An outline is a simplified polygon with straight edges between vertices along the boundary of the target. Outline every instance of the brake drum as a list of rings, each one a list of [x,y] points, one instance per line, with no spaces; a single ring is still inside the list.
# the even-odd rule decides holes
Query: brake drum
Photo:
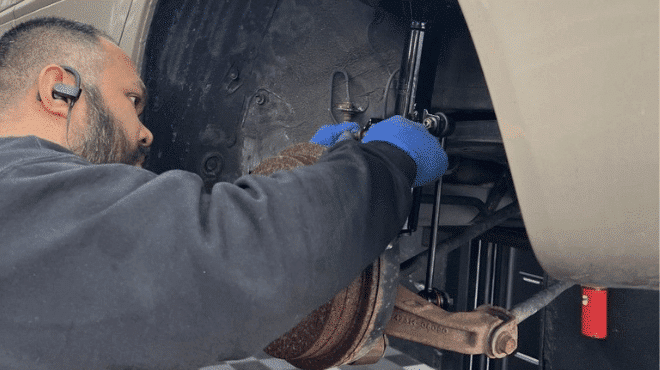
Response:
[[[314,311],[288,332],[268,345],[265,349],[266,354],[286,360],[298,368],[311,370],[324,369],[345,364],[354,363],[364,364],[377,362],[385,352],[386,342],[383,332],[393,311],[397,291],[399,266],[395,257],[398,249],[391,245],[378,259],[364,270],[349,286],[342,290],[331,300]],[[282,151],[278,155],[263,161],[250,173],[254,175],[269,175],[277,171],[286,170],[315,163],[325,151],[325,147],[309,143],[300,143]]]
[[[291,330],[265,347],[266,354],[283,359],[301,369],[318,370],[352,363],[359,364],[375,363],[385,352],[386,342],[383,332],[393,311],[398,283],[398,273],[399,267],[394,257],[394,248],[390,248],[372,264],[365,269],[350,285],[341,291],[331,300],[314,311]]]

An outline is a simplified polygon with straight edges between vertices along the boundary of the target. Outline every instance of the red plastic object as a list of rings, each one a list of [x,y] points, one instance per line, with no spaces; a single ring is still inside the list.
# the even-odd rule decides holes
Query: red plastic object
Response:
[[[582,327],[581,331],[583,335],[592,338],[603,339],[607,339],[607,289],[603,288],[596,288],[586,287],[582,286]]]

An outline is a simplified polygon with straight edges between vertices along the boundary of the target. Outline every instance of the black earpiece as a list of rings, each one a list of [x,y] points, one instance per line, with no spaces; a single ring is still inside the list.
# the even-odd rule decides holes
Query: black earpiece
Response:
[[[65,100],[69,99],[69,103],[71,107],[76,102],[80,95],[81,91],[80,85],[81,81],[80,77],[77,71],[71,67],[62,65],[62,68],[66,71],[70,73],[74,76],[76,82],[76,86],[58,83],[53,86],[53,91],[52,95],[54,99],[58,99]]]

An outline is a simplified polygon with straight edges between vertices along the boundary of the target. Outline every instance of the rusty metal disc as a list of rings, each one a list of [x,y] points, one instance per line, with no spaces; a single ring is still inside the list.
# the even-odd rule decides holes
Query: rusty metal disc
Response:
[[[369,359],[375,362],[380,358],[385,349],[383,331],[389,320],[394,306],[398,281],[398,264],[394,263],[393,251],[389,249],[346,288],[338,293],[333,299],[313,312],[287,333],[271,343],[265,348],[265,352],[274,357],[284,359],[298,368],[309,370],[319,370],[351,363],[362,359],[361,364]],[[380,353],[374,356],[375,351]]]
[[[396,248],[391,248],[384,253],[346,288],[339,292],[332,300],[318,308],[287,333],[269,344],[264,350],[271,356],[284,359],[298,368],[310,370],[319,370],[354,362],[363,364],[376,362],[382,355],[385,349],[384,329],[388,322],[394,307],[398,282],[399,264],[395,261]],[[325,147],[309,143],[299,143],[280,152],[278,156],[264,161],[252,170],[253,174],[267,175],[279,170],[291,169],[303,165],[313,164],[325,152]]]

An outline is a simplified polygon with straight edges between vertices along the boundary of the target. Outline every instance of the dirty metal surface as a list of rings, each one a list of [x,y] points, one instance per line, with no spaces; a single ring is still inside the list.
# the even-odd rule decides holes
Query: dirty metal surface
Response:
[[[431,303],[405,288],[400,286],[397,293],[396,304],[392,317],[385,331],[387,335],[423,344],[437,348],[467,354],[485,354],[491,358],[502,358],[514,352],[517,346],[517,321],[502,308],[486,305],[478,307],[475,311],[450,313]]]
[[[281,170],[289,170],[301,166],[314,164],[319,159],[321,155],[325,153],[327,148],[323,146],[307,142],[308,143],[299,143],[286,148],[275,156],[264,160],[255,167],[250,173],[256,175],[268,175]]]
[[[317,309],[286,334],[274,341],[265,348],[265,352],[271,356],[284,359],[298,368],[312,370],[328,368],[356,362],[360,364],[373,363],[379,360],[385,351],[385,342],[383,336],[383,331],[390,317],[394,304],[398,271],[398,267],[388,255],[393,252],[388,251],[370,266],[346,288],[340,292],[329,302]]]

